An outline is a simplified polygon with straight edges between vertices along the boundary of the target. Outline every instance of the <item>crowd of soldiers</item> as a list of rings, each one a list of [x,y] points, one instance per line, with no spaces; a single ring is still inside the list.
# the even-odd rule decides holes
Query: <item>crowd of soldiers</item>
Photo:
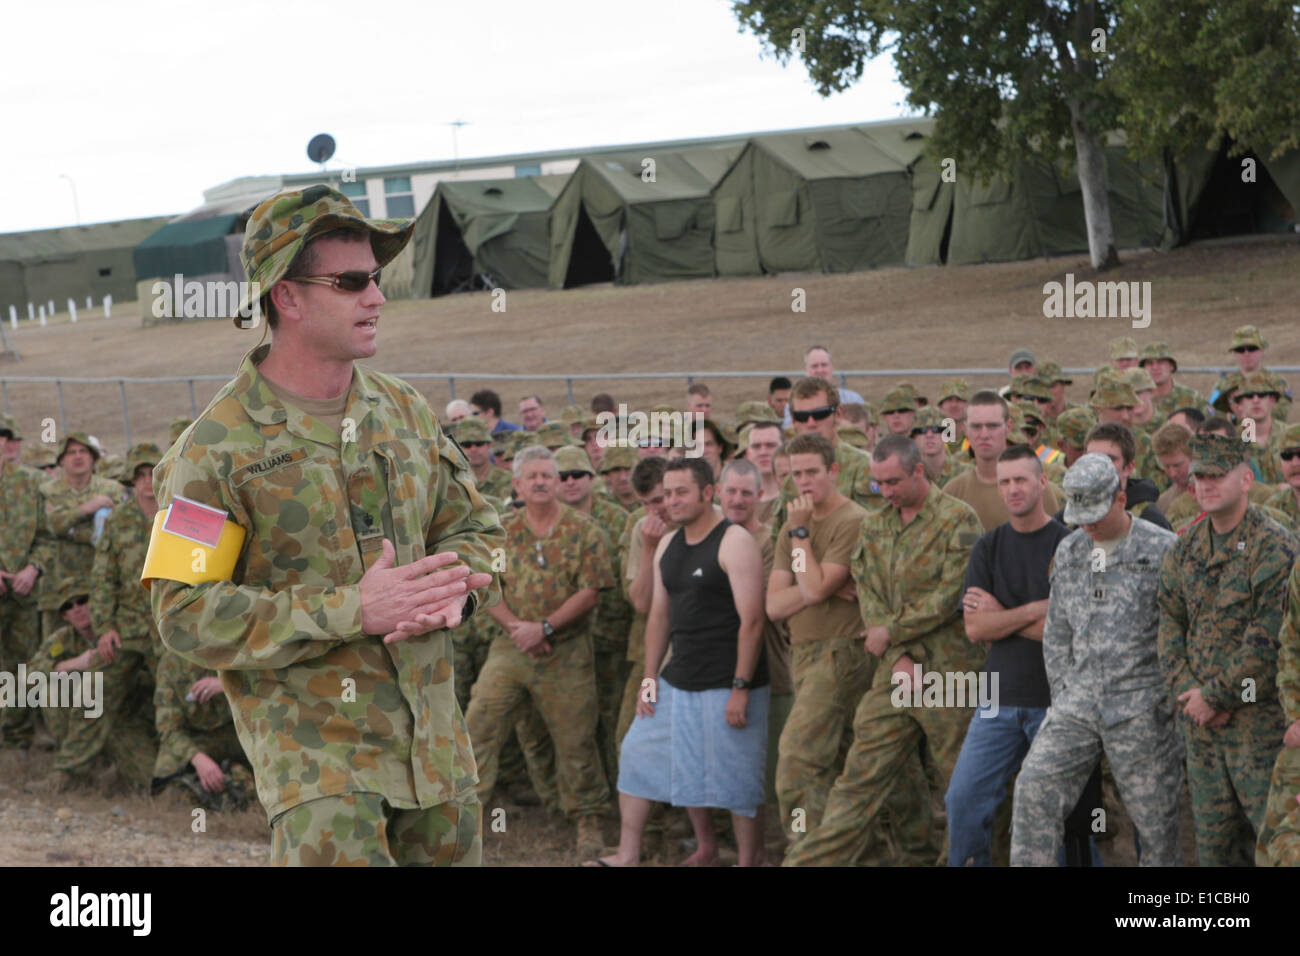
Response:
[[[249,803],[252,781],[218,677],[170,653],[161,642],[141,576],[158,507],[153,491],[153,471],[163,452],[153,441],[135,444],[122,456],[105,456],[97,439],[83,432],[68,432],[55,447],[25,441],[21,425],[8,416],[0,419],[0,671],[13,676],[23,664],[27,674],[80,673],[103,683],[93,718],[52,695],[28,701],[28,688],[14,684],[15,697],[0,710],[0,746],[53,750],[52,785],[59,791],[90,788],[107,793],[121,789],[154,794],[173,786],[191,802],[210,809],[241,808]],[[192,422],[180,417],[171,423],[170,438],[173,443]]]
[[[828,348],[808,348],[802,379],[777,378],[726,421],[714,409],[707,385],[691,385],[683,401],[650,409],[666,427],[631,444],[608,445],[603,427],[619,406],[605,393],[550,420],[536,394],[519,402],[520,425],[505,422],[500,397],[490,389],[449,405],[443,424],[463,452],[480,493],[496,508],[507,536],[500,561],[503,601],[453,631],[455,689],[477,761],[480,799],[502,790],[518,804],[539,804],[576,823],[580,853],[598,852],[617,788],[619,744],[637,714],[655,547],[671,528],[662,490],[665,459],[698,451],[714,470],[716,508],[759,540],[770,581],[793,586],[789,538],[816,508],[790,479],[792,441],[818,435],[833,449],[834,484],[859,528],[832,561],[852,568],[837,597],[850,603],[884,591],[907,595],[896,615],[963,636],[961,581],[974,540],[1007,520],[995,466],[1010,444],[1031,448],[1047,478],[1043,507],[1057,518],[1070,497],[1067,472],[1086,453],[1110,457],[1132,515],[1183,536],[1207,520],[1196,482],[1199,435],[1240,438],[1237,465],[1250,471],[1248,518],[1224,555],[1213,549],[1170,549],[1160,573],[1161,648],[1171,712],[1189,687],[1216,687],[1212,722],[1178,714],[1201,863],[1300,863],[1300,654],[1300,425],[1287,425],[1291,396],[1285,381],[1262,365],[1267,343],[1258,328],[1243,326],[1230,339],[1238,370],[1223,376],[1208,397],[1174,380],[1179,365],[1169,344],[1116,340],[1080,406],[1065,398],[1074,381],[1056,364],[1018,349],[1001,391],[974,391],[960,378],[937,387],[898,383],[876,403],[837,385]],[[212,807],[243,804],[251,781],[217,676],[179,658],[161,643],[140,578],[155,513],[152,479],[162,449],[144,442],[113,461],[83,432],[24,451],[18,422],[0,420],[0,670],[103,671],[106,693],[102,718],[83,721],[53,707],[41,710],[7,707],[0,716],[3,747],[52,746],[57,786],[116,778],[143,791],[178,784]],[[933,864],[942,839],[943,799],[971,712],[926,718],[908,741],[891,752],[888,773],[846,767],[867,690],[889,671],[877,672],[872,628],[835,641],[772,616],[763,633],[772,694],[768,725],[767,799],[783,823],[786,861]],[[887,434],[911,439],[943,509],[937,532],[900,550],[885,548],[892,498],[872,473],[872,451]],[[985,653],[973,637],[949,660],[928,660],[931,669],[978,670]],[[683,443],[666,424],[683,412],[700,423]],[[667,824],[660,807],[648,827],[650,853]],[[1009,797],[998,818],[1004,860],[1011,818]],[[943,543],[960,525],[963,553],[945,553]],[[852,772],[873,783],[867,796],[849,786]],[[169,439],[174,443],[190,423],[177,419]],[[1176,637],[1180,658],[1163,658]]]

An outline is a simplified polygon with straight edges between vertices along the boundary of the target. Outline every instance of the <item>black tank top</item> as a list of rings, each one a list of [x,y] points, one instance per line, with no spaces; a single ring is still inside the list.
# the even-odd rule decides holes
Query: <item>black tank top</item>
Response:
[[[736,670],[740,621],[729,580],[718,559],[720,544],[731,521],[724,518],[703,540],[693,546],[686,543],[684,530],[672,538],[660,559],[660,573],[670,599],[669,623],[672,657],[660,675],[675,688],[690,692],[731,687]],[[761,651],[751,685],[755,687],[765,686],[768,681],[765,653]]]

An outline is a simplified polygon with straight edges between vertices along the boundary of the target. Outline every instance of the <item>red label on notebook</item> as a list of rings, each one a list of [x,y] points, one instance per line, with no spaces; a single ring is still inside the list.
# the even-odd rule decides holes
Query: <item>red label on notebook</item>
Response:
[[[226,519],[227,512],[176,495],[173,500],[163,524],[163,530],[175,535],[215,549],[219,542]]]

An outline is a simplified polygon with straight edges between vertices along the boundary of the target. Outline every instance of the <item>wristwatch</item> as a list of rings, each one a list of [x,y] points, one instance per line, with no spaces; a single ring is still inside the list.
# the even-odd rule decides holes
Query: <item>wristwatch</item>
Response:
[[[804,539],[808,538],[810,534],[809,529],[805,526],[797,526],[789,530],[788,535],[793,538],[797,538]]]
[[[548,620],[544,619],[541,623],[544,636],[547,638],[551,638],[554,634],[555,630]]]
[[[748,689],[751,687],[751,683],[745,679],[740,677],[733,677],[732,686],[735,689]]]

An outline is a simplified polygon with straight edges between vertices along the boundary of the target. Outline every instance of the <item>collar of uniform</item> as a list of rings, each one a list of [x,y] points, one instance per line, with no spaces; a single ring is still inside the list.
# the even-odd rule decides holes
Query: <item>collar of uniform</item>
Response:
[[[1238,555],[1238,543],[1248,541],[1256,533],[1261,514],[1257,509],[1248,504],[1242,519],[1230,533],[1220,550],[1214,550],[1211,535],[1213,528],[1211,518],[1207,515],[1199,524],[1205,527],[1196,529],[1197,536],[1194,542],[1199,555],[1207,568],[1227,563]]]
[[[938,499],[944,494],[936,483],[930,481],[928,491],[922,503],[921,507],[913,518],[905,527],[902,523],[899,510],[891,505],[887,507],[888,519],[892,528],[898,531],[913,526],[921,515],[931,513],[936,509]]]
[[[245,355],[236,378],[234,389],[240,402],[252,420],[263,425],[284,424],[289,431],[300,437],[332,445],[339,438],[321,425],[319,429],[311,426],[318,421],[305,413],[291,415],[286,407],[273,393],[258,368],[269,352],[271,344],[264,344],[253,349]],[[354,363],[345,417],[355,420],[359,445],[363,435],[368,435],[369,430],[363,426],[366,419],[380,398],[359,368]]]

